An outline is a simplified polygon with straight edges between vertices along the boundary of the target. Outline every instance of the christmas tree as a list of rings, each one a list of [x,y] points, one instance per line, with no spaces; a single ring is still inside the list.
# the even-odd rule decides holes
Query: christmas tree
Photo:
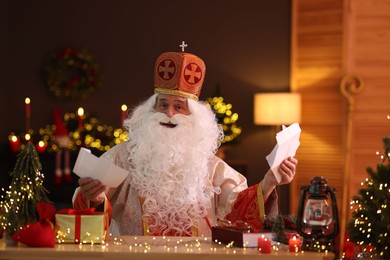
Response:
[[[38,215],[36,209],[36,204],[40,202],[49,202],[47,195],[47,191],[43,185],[44,176],[41,172],[42,168],[37,152],[34,146],[31,142],[28,142],[25,147],[17,156],[17,160],[14,168],[10,175],[11,175],[12,179],[9,189],[2,197],[0,204],[1,221],[0,222],[2,229],[5,229],[6,233],[11,235],[21,228],[30,223],[36,222],[38,219]]]
[[[381,157],[381,162],[376,166],[376,171],[372,168],[368,168],[367,171],[370,177],[366,179],[364,188],[362,188],[358,191],[358,195],[353,197],[351,204],[354,208],[352,219],[348,224],[347,229],[350,234],[350,240],[363,247],[364,248],[374,248],[372,255],[378,257],[385,259],[390,259],[390,178],[390,137],[383,137],[384,153]]]

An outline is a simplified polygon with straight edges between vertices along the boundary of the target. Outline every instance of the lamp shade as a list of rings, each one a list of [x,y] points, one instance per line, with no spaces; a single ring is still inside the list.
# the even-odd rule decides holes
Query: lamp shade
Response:
[[[284,124],[288,125],[296,122],[300,122],[301,116],[301,98],[300,94],[296,93],[260,93],[254,95],[254,123],[257,125],[280,125]]]

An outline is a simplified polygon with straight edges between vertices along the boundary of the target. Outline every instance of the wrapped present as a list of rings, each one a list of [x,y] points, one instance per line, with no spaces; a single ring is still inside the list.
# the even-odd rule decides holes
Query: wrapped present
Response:
[[[212,240],[219,243],[219,242],[236,247],[258,247],[258,239],[264,237],[271,241],[272,243],[273,239],[273,233],[269,232],[265,232],[255,233],[240,229],[236,229],[227,227],[213,226],[212,229]]]
[[[107,236],[109,218],[107,213],[101,212],[95,212],[95,208],[90,208],[82,210],[66,209],[58,210],[55,216],[56,224],[56,233],[57,243],[105,243]]]

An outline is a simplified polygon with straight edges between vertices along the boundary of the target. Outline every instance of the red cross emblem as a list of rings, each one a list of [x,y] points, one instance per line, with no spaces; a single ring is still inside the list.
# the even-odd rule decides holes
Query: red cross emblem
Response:
[[[194,63],[189,63],[185,68],[184,73],[184,77],[187,82],[191,84],[195,84],[199,82],[200,81],[202,77],[202,73],[201,69],[198,65]]]
[[[165,80],[169,80],[172,79],[175,74],[175,69],[174,62],[171,60],[168,59],[166,60],[161,61],[158,67],[158,73],[161,78]]]

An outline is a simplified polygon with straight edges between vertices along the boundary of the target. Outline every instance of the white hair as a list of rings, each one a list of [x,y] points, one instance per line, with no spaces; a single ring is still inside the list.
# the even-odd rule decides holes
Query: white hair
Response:
[[[171,118],[154,110],[157,94],[155,94],[134,110],[130,118],[123,122],[129,133],[128,150],[130,154],[128,160],[130,164],[131,184],[139,193],[144,200],[143,209],[143,219],[149,223],[149,230],[152,235],[190,235],[191,228],[196,225],[196,220],[205,216],[212,203],[211,199],[214,192],[221,192],[212,186],[208,174],[208,163],[210,158],[214,156],[223,137],[223,132],[217,123],[215,115],[210,108],[200,102],[188,100],[188,106],[192,114],[188,115],[176,114]],[[159,123],[170,121],[178,125],[173,128],[164,127]]]

